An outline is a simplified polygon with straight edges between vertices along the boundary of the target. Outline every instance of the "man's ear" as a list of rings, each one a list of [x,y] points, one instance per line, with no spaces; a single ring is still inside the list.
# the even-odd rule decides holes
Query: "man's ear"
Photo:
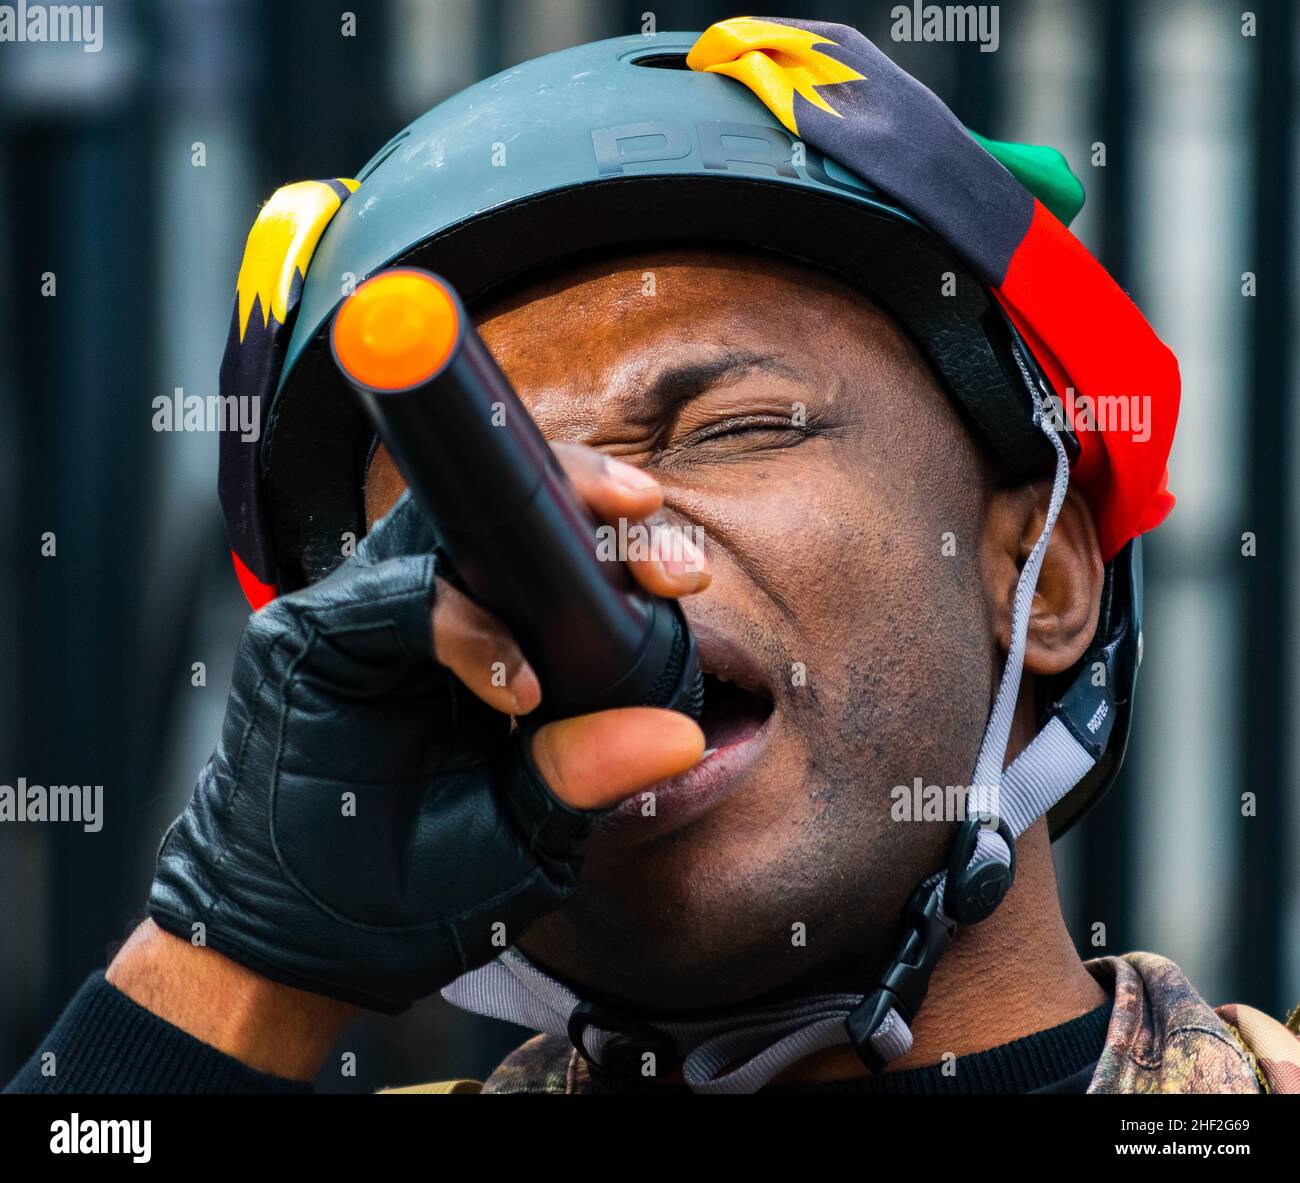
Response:
[[[1087,503],[1075,489],[1070,489],[1055,525],[1037,583],[1028,631],[1024,669],[1032,675],[1052,675],[1066,671],[1081,658],[1097,629],[1103,573],[1103,565],[1094,521]],[[1051,482],[1045,481],[997,491],[990,496],[981,553],[981,568],[996,641],[1004,654],[1009,650],[1015,592],[1019,575],[1041,532],[1050,500]]]

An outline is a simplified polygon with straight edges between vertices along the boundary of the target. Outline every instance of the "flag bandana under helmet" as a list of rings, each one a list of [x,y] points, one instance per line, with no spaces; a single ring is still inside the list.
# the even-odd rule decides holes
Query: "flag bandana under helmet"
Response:
[[[1078,431],[1081,454],[1071,477],[1094,509],[1104,561],[1111,559],[1126,541],[1157,526],[1173,507],[1165,470],[1180,399],[1177,361],[1114,280],[1046,204],[1016,178],[1039,164],[1021,146],[976,141],[936,95],[901,69],[860,33],[844,25],[737,17],[714,25],[699,38],[686,61],[692,69],[727,75],[748,86],[791,132],[896,199],[958,252],[997,297],[1067,407],[1113,398],[1142,399],[1149,410],[1150,437],[1138,440],[1133,432]]]

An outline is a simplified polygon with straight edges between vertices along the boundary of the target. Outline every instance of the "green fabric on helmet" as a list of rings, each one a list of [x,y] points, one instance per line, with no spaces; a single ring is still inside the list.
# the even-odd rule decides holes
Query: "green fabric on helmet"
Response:
[[[1072,172],[1063,154],[1050,146],[992,140],[968,129],[970,135],[1058,218],[1067,227],[1085,203],[1085,195],[1083,185]]]

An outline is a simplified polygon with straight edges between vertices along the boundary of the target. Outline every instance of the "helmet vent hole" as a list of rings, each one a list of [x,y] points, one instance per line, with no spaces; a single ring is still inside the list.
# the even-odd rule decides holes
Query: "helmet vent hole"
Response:
[[[632,60],[631,64],[638,67],[685,70],[687,69],[685,53],[652,53]]]

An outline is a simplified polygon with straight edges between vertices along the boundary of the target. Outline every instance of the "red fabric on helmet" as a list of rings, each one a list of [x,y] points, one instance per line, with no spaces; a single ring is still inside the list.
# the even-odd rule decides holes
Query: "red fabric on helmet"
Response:
[[[1126,294],[1065,226],[1038,201],[1030,228],[1012,256],[1005,279],[994,291],[1070,413],[1067,389],[1096,408],[1100,399],[1129,399],[1129,416],[1141,414],[1147,426],[1145,433],[1133,432],[1131,416],[1123,429],[1110,429],[1094,414],[1097,426],[1079,422],[1080,415],[1070,414],[1082,450],[1071,477],[1087,498],[1096,520],[1103,559],[1109,561],[1126,542],[1161,523],[1173,507],[1166,462],[1172,442],[1180,400],[1180,379],[1177,361]],[[1033,309],[1031,321],[1021,309]]]

